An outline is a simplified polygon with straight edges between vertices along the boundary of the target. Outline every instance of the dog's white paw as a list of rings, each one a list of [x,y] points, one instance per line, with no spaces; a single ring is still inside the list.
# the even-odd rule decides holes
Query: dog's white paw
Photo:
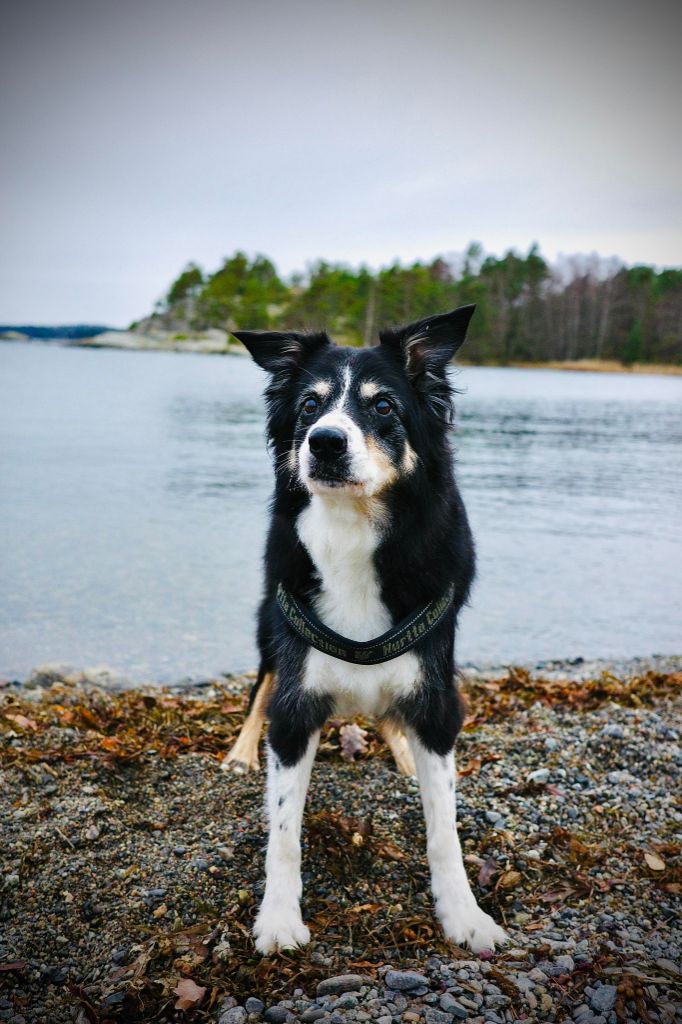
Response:
[[[310,940],[310,931],[304,924],[298,907],[290,907],[275,908],[262,906],[254,925],[253,932],[256,948],[260,953],[265,955],[278,950],[296,947],[307,944]]]
[[[475,903],[470,905],[460,903],[439,914],[446,937],[450,940],[461,945],[467,944],[475,953],[485,949],[493,950],[497,946],[502,945],[510,940],[503,929]]]

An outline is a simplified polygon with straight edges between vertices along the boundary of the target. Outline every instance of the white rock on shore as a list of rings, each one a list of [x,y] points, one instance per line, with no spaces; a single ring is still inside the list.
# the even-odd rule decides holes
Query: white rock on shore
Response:
[[[114,348],[130,350],[163,351],[181,351],[211,354],[244,354],[245,350],[242,345],[233,340],[226,331],[215,327],[193,335],[158,329],[143,333],[132,331],[107,331],[92,337],[74,340],[71,344],[78,347],[101,348]]]

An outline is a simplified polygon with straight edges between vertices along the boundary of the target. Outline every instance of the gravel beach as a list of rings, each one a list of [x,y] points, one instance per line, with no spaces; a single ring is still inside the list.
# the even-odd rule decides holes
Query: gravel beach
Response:
[[[432,911],[417,781],[398,775],[388,751],[368,722],[365,751],[349,762],[340,743],[341,720],[329,722],[315,766],[304,820],[303,913],[313,938],[307,949],[262,959],[254,951],[249,931],[262,890],[264,867],[263,772],[243,776],[219,769],[243,719],[247,677],[222,678],[195,689],[104,690],[82,675],[40,671],[24,686],[5,683],[0,691],[0,762],[2,766],[0,913],[0,1020],[19,1024],[80,1022],[205,1021],[226,1024],[303,1021],[427,1024],[573,1021],[586,1024],[680,1020],[682,851],[679,797],[682,659],[666,658],[616,664],[551,663],[529,670],[469,671],[463,683],[470,715],[457,747],[460,834],[472,883],[482,906],[506,926],[512,942],[500,952],[476,956],[444,941]]]

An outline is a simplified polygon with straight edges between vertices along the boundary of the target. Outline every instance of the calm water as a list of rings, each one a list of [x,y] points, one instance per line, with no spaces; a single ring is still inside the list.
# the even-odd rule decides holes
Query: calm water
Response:
[[[253,620],[260,589],[260,560],[272,474],[263,443],[262,374],[249,360],[183,354],[77,350],[47,345],[0,345],[0,526],[1,532],[0,675],[22,678],[36,663],[58,660],[81,666],[108,663],[135,679],[173,680],[254,666]],[[572,656],[604,657],[680,652],[682,594],[682,378],[469,368],[459,372],[458,474],[478,543],[479,575],[471,607],[463,614],[459,645],[460,661],[523,661]]]

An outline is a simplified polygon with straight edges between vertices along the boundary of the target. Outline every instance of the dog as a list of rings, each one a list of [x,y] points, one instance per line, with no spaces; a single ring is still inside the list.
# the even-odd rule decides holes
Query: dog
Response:
[[[448,939],[480,951],[506,942],[505,932],[478,905],[466,876],[456,827],[454,743],[464,717],[456,686],[454,643],[457,616],[470,591],[475,569],[475,551],[465,509],[455,481],[449,435],[454,413],[447,366],[463,342],[475,306],[463,307],[380,333],[380,344],[363,350],[336,346],[325,333],[234,331],[258,365],[266,371],[267,436],[274,460],[275,488],[265,554],[265,586],[258,619],[260,666],[243,731],[224,765],[256,766],[261,723],[268,716],[266,804],[269,822],[265,891],[254,926],[255,945],[262,954],[306,944],[311,936],[301,916],[300,835],[305,798],[321,728],[329,715],[375,715],[401,771],[418,776],[426,825],[427,848],[435,910]]]

